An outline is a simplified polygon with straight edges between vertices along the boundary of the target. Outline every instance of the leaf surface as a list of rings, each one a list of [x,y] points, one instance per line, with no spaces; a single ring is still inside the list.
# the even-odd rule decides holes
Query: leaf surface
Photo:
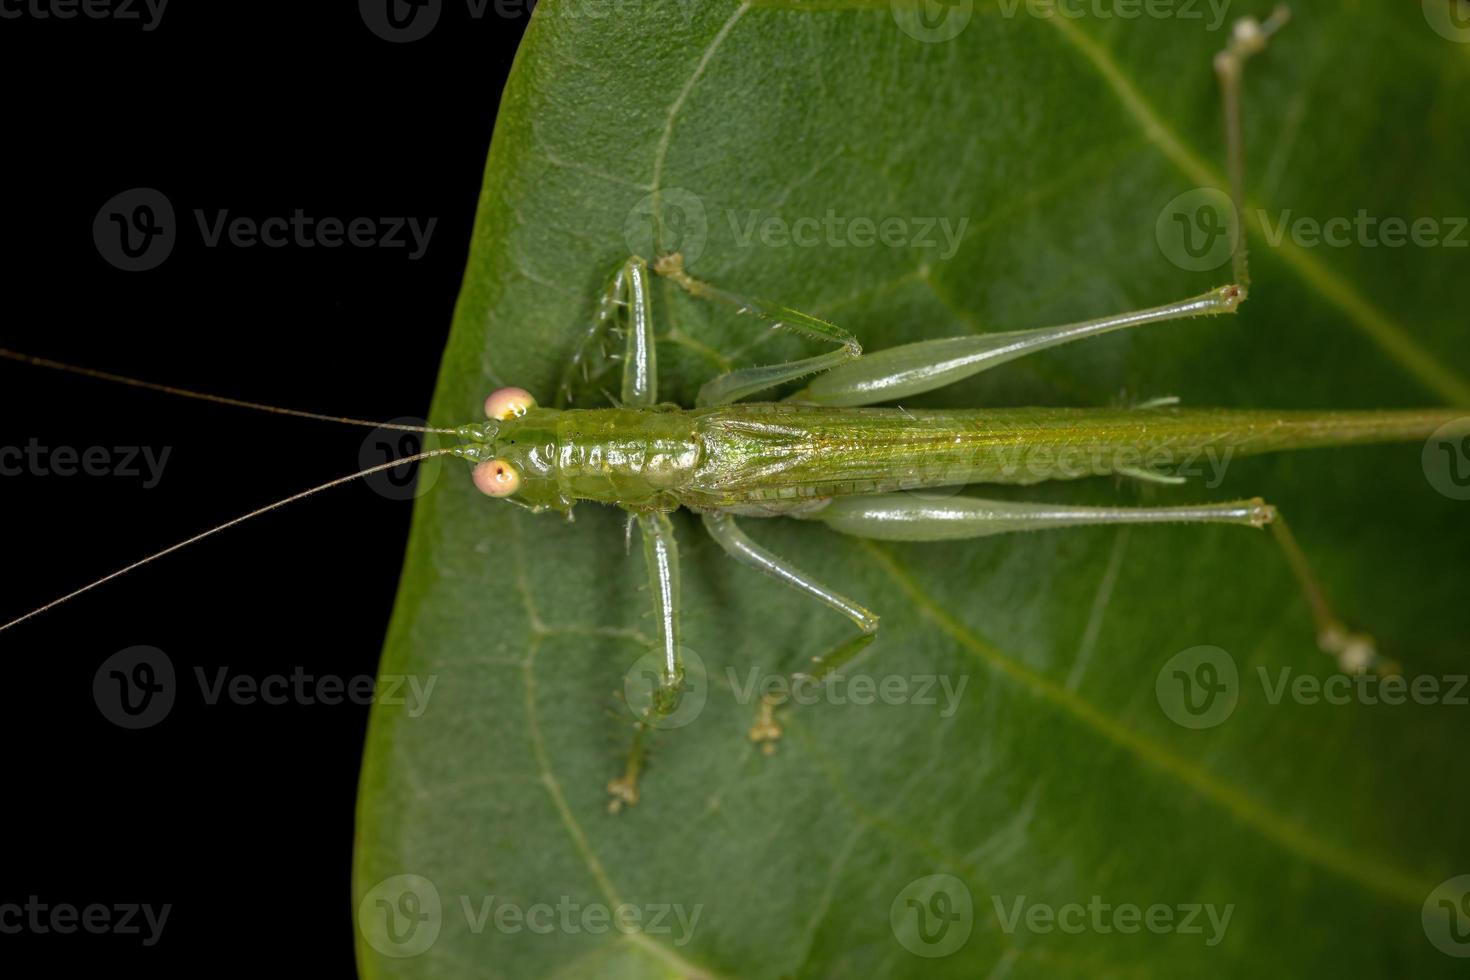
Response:
[[[432,943],[412,957],[370,927],[358,943],[365,977],[1451,975],[1461,964],[1432,945],[1421,917],[1437,884],[1468,871],[1463,704],[1333,704],[1280,689],[1334,674],[1313,643],[1311,615],[1267,535],[1238,528],[1154,527],[1058,531],[948,544],[874,545],[787,520],[744,522],[752,537],[883,615],[883,633],[830,697],[788,713],[777,753],[766,758],[748,740],[751,677],[780,676],[849,634],[846,621],[724,557],[688,513],[675,516],[683,555],[684,640],[707,671],[707,702],[690,725],[658,735],[639,806],[611,817],[604,784],[620,771],[632,720],[617,696],[652,627],[640,549],[625,552],[621,513],[584,504],[571,525],[483,499],[454,461],[420,502],[381,672],[438,678],[426,712],[375,705],[361,784],[354,911],[362,922],[432,911],[379,883],[404,874],[440,904]],[[682,247],[696,276],[842,322],[871,350],[918,339],[1064,322],[1181,299],[1226,280],[1229,270],[1189,271],[1170,260],[1167,208],[1181,193],[1223,184],[1219,107],[1210,60],[1226,36],[1203,5],[1198,18],[1035,17],[1025,5],[978,5],[952,40],[918,41],[926,23],[882,4],[542,3],[524,42],[499,115],[467,270],[432,414],[439,425],[473,420],[491,388],[520,384],[548,401],[609,273],[634,249]],[[915,402],[928,406],[1095,405],[1178,394],[1189,405],[1362,408],[1470,403],[1465,250],[1447,242],[1470,203],[1462,173],[1470,139],[1470,48],[1431,31],[1419,7],[1309,2],[1245,75],[1255,290],[1239,316],[1148,327],[1028,358]],[[1176,488],[1097,480],[989,495],[1090,503],[1189,502],[1261,495],[1282,508],[1346,617],[1444,695],[1465,669],[1466,505],[1434,490],[1413,444],[1234,461]],[[657,282],[662,397],[685,404],[720,369],[811,351],[679,295]],[[1173,656],[1200,645],[1221,648],[1237,670],[1234,712],[1209,728],[1182,727],[1162,708]],[[1357,217],[1435,219],[1440,246],[1292,243],[1291,221]],[[644,927],[628,934],[606,924],[619,905],[636,907]],[[957,878],[942,896],[909,885],[937,873]]]

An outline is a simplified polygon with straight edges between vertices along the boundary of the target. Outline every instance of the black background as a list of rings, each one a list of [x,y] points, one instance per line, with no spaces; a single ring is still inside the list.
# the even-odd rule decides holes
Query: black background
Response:
[[[5,0],[0,32],[6,176],[1,347],[189,388],[310,410],[375,419],[425,415],[461,277],[497,101],[528,14],[519,4],[488,4],[477,19],[463,0],[446,0],[434,31],[411,43],[391,43],[371,32],[355,2],[281,4],[170,3],[152,31],[138,20],[35,17],[36,0]],[[46,962],[50,974],[89,964],[162,973],[346,975],[353,969],[350,876],[356,784],[368,709],[358,704],[207,704],[195,676],[305,674],[344,678],[374,674],[396,588],[412,506],[354,483],[232,530],[0,634],[6,694],[0,716],[4,753],[0,902],[172,906],[158,943],[145,948],[142,935],[0,933],[0,970],[14,976],[18,959]],[[0,361],[0,447],[91,447],[171,450],[156,487],[138,477],[41,474],[35,465],[1,478],[4,578],[0,622],[222,520],[357,468],[367,431],[208,405]],[[408,247],[206,247],[194,215],[288,219],[298,208],[311,218],[437,218],[425,256],[411,261]],[[177,698],[165,719],[147,730],[127,731],[106,720],[92,694],[93,677],[109,655],[142,643],[164,651],[176,671]],[[108,264],[93,237],[93,221],[111,197],[138,186],[160,190],[175,209],[176,244],[157,269],[127,273]]]

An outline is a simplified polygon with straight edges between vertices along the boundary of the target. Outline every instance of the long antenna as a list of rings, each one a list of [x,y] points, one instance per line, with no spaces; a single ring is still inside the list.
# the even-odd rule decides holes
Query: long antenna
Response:
[[[428,458],[453,453],[459,447],[445,447],[431,450],[389,461],[349,475],[332,480],[280,500],[220,524],[126,566],[0,626],[0,632],[4,631],[147,564],[229,528],[319,492],[371,474]]]
[[[330,415],[274,406],[180,388],[25,354],[0,348],[0,358],[81,376],[213,403],[256,410],[267,413],[374,428],[427,433],[455,434],[454,428],[420,427],[398,423],[380,422]]]

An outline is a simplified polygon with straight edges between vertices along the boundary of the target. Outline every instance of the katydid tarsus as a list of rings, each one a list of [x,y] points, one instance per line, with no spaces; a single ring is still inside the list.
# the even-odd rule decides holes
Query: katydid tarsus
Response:
[[[917,342],[869,354],[841,327],[779,305],[717,288],[688,274],[678,253],[628,259],[613,276],[550,408],[520,388],[503,388],[486,399],[487,421],[429,431],[458,437],[460,443],[409,458],[451,454],[473,463],[473,482],[484,493],[530,509],[570,514],[579,500],[621,507],[640,530],[655,615],[659,667],[652,697],[636,723],[626,768],[608,784],[613,811],[636,802],[651,731],[678,706],[686,678],[680,652],[678,549],[669,513],[682,506],[700,514],[705,529],[728,555],[815,598],[852,621],[858,633],[807,664],[800,673],[819,680],[873,642],[879,616],[819,582],[743,535],[737,517],[783,517],[822,522],[842,534],[905,541],[951,540],[1009,532],[1107,524],[1218,523],[1268,527],[1311,606],[1319,645],[1347,671],[1392,670],[1368,636],[1350,631],[1334,611],[1278,511],[1261,499],[1156,507],[1040,505],[962,495],[902,492],[990,483],[1021,484],[1104,474],[1177,483],[1169,468],[1203,451],[1245,454],[1362,443],[1422,440],[1464,410],[1438,409],[1356,412],[1183,409],[1170,398],[1122,409],[1005,409],[933,411],[871,406],[931,391],[1014,359],[1073,341],[1151,323],[1235,312],[1249,292],[1248,261],[1242,232],[1233,255],[1233,282],[1188,299],[1145,310],[1054,327]],[[695,297],[835,347],[798,361],[736,370],[707,382],[692,410],[659,402],[655,318],[648,280],[660,275]],[[1263,22],[1241,20],[1214,65],[1221,83],[1232,199],[1239,210],[1243,187],[1239,93],[1242,66],[1285,21],[1284,9]],[[159,557],[309,494],[405,462],[397,460],[302,492],[187,539],[0,626],[6,629]],[[176,389],[2,350],[4,358],[207,400],[354,424],[371,423],[279,409]],[[622,372],[614,407],[591,407],[574,397],[609,368]],[[768,749],[782,734],[774,702],[763,702],[750,735]],[[807,377],[806,387],[778,402],[747,402],[743,399]]]

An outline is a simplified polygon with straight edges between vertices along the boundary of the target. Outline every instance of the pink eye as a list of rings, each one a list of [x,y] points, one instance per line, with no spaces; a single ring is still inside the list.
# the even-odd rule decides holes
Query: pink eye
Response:
[[[504,387],[495,391],[485,400],[485,411],[488,418],[502,421],[522,416],[535,405],[535,400],[530,393],[520,387]]]
[[[472,471],[472,477],[475,487],[486,495],[497,498],[511,495],[519,489],[521,481],[519,474],[511,463],[504,459],[497,458],[477,464]]]

